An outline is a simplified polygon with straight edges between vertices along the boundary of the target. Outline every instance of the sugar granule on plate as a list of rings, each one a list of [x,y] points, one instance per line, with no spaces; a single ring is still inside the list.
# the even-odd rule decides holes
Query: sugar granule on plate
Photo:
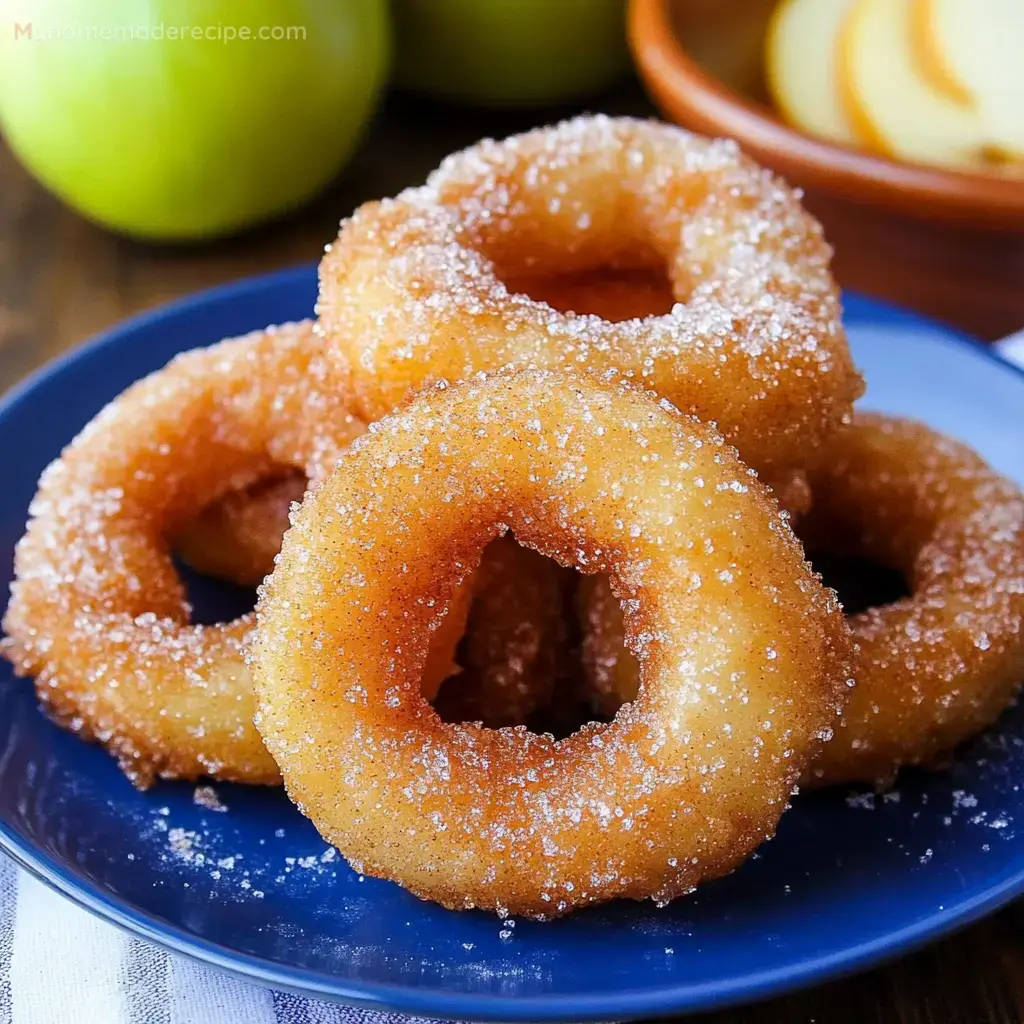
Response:
[[[220,799],[213,787],[209,785],[200,785],[195,788],[193,795],[193,803],[211,811],[222,813],[227,812],[228,808]]]
[[[200,865],[204,864],[206,860],[205,854],[200,851],[199,847],[201,839],[198,833],[178,827],[171,827],[168,831],[168,844],[175,855],[188,863]]]

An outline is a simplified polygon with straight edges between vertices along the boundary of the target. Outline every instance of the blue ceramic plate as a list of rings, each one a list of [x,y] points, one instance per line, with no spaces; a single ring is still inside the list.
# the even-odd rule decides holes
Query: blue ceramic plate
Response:
[[[520,922],[509,928],[483,913],[454,913],[416,900],[392,884],[359,877],[336,858],[280,792],[217,786],[226,814],[195,805],[192,785],[165,784],[137,793],[103,752],[55,728],[38,712],[30,685],[13,679],[5,665],[0,671],[0,843],[22,865],[80,904],[141,936],[250,980],[341,1001],[424,1015],[506,1021],[627,1018],[689,1011],[760,998],[868,966],[977,918],[1024,892],[1024,712],[1013,712],[961,754],[945,775],[907,775],[886,798],[841,791],[798,798],[775,839],[738,872],[661,911],[649,905],[615,904],[547,924]],[[108,399],[179,351],[273,322],[307,316],[314,301],[315,275],[307,267],[210,292],[124,325],[55,364],[8,396],[0,408],[0,448],[5,452],[4,487],[0,494],[0,540],[6,573],[41,469]],[[847,315],[854,355],[870,383],[865,405],[920,418],[972,444],[1002,471],[1024,483],[1024,375],[941,327],[865,299],[849,297]],[[205,614],[232,612],[249,596],[207,589]]]

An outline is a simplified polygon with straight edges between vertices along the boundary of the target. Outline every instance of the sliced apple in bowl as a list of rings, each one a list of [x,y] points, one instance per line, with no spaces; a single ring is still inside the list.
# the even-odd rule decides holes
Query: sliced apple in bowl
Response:
[[[917,162],[958,166],[970,170],[983,170],[987,136],[977,108],[957,100],[926,78],[915,58],[915,0],[855,0],[843,26],[839,41],[840,88],[846,111],[855,131],[863,144],[893,158]]]
[[[989,149],[1009,159],[1024,160],[1024,0],[913,0],[915,40],[921,57],[922,69],[932,85],[954,101],[977,110]]]
[[[842,102],[837,70],[838,57],[837,40],[843,23],[854,0],[782,0],[774,10],[768,30],[766,48],[766,73],[769,87],[775,102],[786,120],[804,131],[841,143],[853,145],[858,141]]]

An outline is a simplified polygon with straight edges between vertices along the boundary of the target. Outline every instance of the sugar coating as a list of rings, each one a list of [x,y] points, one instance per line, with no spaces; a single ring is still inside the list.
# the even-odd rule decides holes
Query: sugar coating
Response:
[[[902,764],[935,764],[958,745],[991,723],[1017,697],[1024,670],[1024,495],[970,449],[921,424],[903,419],[861,412],[850,429],[837,436],[822,463],[809,477],[815,501],[800,530],[810,550],[867,557],[904,573],[912,596],[852,616],[849,621],[858,649],[854,664],[856,685],[834,737],[814,766],[809,781],[819,785],[853,780],[889,784]]]
[[[359,872],[386,877],[447,906],[551,918],[583,904],[624,896],[666,901],[736,867],[774,830],[798,778],[817,751],[847,689],[833,661],[846,633],[835,597],[815,576],[771,494],[713,429],[627,385],[601,386],[591,378],[528,370],[438,388],[372,426],[296,513],[273,575],[263,584],[250,660],[258,701],[257,725],[278,763],[293,800]],[[563,741],[524,729],[443,723],[419,691],[434,609],[478,562],[485,545],[508,528],[525,545],[585,573],[608,572],[622,596],[637,603],[626,634],[644,654],[641,693],[608,725],[591,723]]]
[[[707,139],[655,122],[599,116],[579,118],[497,142],[489,140],[446,159],[425,185],[355,211],[320,265],[319,326],[350,377],[362,414],[375,420],[427,382],[470,378],[475,371],[514,367],[584,370],[610,378],[633,378],[688,412],[717,423],[749,464],[762,471],[801,464],[847,416],[864,387],[850,360],[836,287],[829,270],[831,252],[817,223],[802,209],[798,194],[744,156],[733,142]],[[559,311],[509,288],[506,282],[604,268],[667,273],[677,301],[669,313],[619,322]]]
[[[289,526],[292,507],[301,502],[309,485],[304,473],[294,473],[263,478],[218,497],[187,523],[173,541],[174,550],[185,562],[201,573],[245,586],[257,586],[273,569],[283,536]],[[455,659],[456,649],[465,631],[473,590],[468,586],[456,589],[435,631],[423,676],[423,690],[428,699],[433,699],[445,679],[460,671]]]
[[[182,582],[172,562],[168,540],[205,506],[228,492],[289,467],[316,478],[365,427],[353,416],[309,322],[281,327],[179,356],[163,369],[132,386],[97,415],[42,476],[25,535],[17,547],[11,599],[4,622],[5,652],[19,674],[34,676],[39,697],[64,725],[107,746],[137,785],[146,786],[154,776],[192,778],[204,775],[247,782],[276,782],[279,774],[251,722],[254,704],[242,650],[252,626],[252,615],[214,627],[193,625]]]
[[[635,698],[640,684],[640,669],[638,658],[643,656],[643,644],[638,645],[636,654],[627,648],[623,606],[613,591],[610,578],[602,573],[581,580],[576,597],[576,609],[581,631],[580,653],[582,673],[582,686],[585,702],[605,718],[613,716],[622,704]],[[812,499],[806,473],[802,471],[791,471],[770,487],[781,507],[792,519],[799,520],[809,509]],[[732,582],[735,578],[734,570],[727,568],[720,571],[722,582]],[[841,657],[836,667],[841,671],[846,671]],[[632,604],[626,611],[633,611]]]
[[[634,700],[640,685],[640,662],[625,646],[626,634],[623,606],[613,592],[609,576],[601,574],[583,578],[577,593],[577,605],[581,628],[581,664],[586,703],[605,718],[613,716],[625,702]],[[637,652],[643,657],[644,647],[640,645]],[[632,603],[629,610],[635,610]]]

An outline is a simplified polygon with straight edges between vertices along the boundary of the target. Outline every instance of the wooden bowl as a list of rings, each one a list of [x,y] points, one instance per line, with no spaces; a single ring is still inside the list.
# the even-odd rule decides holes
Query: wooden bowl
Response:
[[[985,337],[996,338],[1024,326],[1024,182],[898,162],[809,136],[783,123],[769,103],[763,72],[763,43],[767,22],[777,0],[630,0],[629,38],[642,79],[655,102],[669,118],[705,134],[734,137],[753,157],[807,190],[807,206],[821,219],[837,251],[836,272],[842,284],[915,307]]]

